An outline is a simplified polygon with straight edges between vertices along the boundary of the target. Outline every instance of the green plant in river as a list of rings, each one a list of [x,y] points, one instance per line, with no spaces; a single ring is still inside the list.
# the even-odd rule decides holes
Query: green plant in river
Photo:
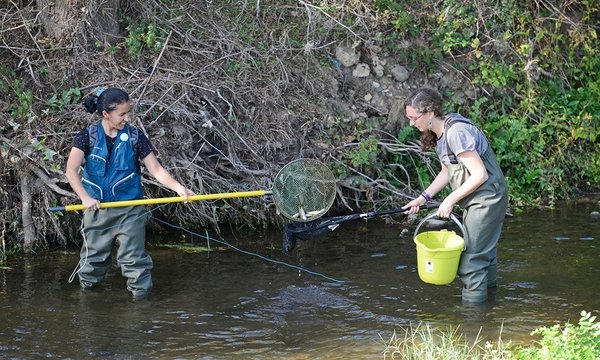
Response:
[[[176,250],[181,252],[188,253],[199,253],[215,251],[225,251],[229,249],[227,247],[219,246],[206,246],[194,244],[186,243],[181,243],[177,244],[163,244],[160,246]]]
[[[468,342],[459,332],[459,328],[435,329],[428,325],[421,324],[404,329],[404,336],[398,336],[395,331],[389,341],[383,340],[383,359],[390,359],[416,360],[425,359],[504,359],[537,360],[557,359],[570,360],[591,360],[600,359],[600,323],[596,322],[596,317],[583,310],[578,325],[567,323],[562,326],[558,324],[551,327],[539,327],[531,333],[542,337],[531,346],[513,346],[510,341],[504,342],[500,336],[496,344],[486,341],[478,337],[472,342]]]
[[[383,356],[384,359],[419,360],[424,359],[512,359],[510,342],[504,344],[501,340],[495,345],[488,341],[484,343],[482,339],[478,337],[471,343],[464,338],[459,332],[459,328],[450,329],[434,329],[428,324],[419,323],[416,327],[412,325],[407,329],[404,329],[404,335],[398,336],[395,331],[389,341],[382,340],[384,345]]]

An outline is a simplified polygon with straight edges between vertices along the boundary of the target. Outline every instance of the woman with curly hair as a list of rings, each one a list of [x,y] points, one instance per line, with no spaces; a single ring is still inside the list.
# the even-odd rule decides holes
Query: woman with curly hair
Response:
[[[450,185],[452,191],[441,203],[437,211],[437,216],[447,218],[457,204],[463,209],[463,221],[468,241],[461,256],[458,274],[463,283],[462,298],[464,302],[478,303],[487,301],[488,289],[497,286],[497,245],[502,229],[508,202],[508,191],[502,171],[488,141],[482,131],[469,120],[459,114],[453,113],[445,115],[443,111],[443,99],[439,91],[426,87],[422,87],[413,92],[404,103],[405,112],[410,124],[420,130],[423,150],[429,151],[435,150],[441,164],[441,169],[431,184],[416,198],[403,207],[409,213],[416,213],[421,205],[425,204],[446,186]]]

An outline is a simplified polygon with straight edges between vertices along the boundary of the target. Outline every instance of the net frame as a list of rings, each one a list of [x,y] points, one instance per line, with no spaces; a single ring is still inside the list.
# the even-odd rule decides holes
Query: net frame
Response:
[[[278,173],[274,179],[272,189],[273,197],[278,213],[286,218],[295,222],[308,222],[313,221],[324,215],[331,208],[336,196],[336,180],[334,175],[328,167],[317,159],[302,158],[293,161],[285,165]]]

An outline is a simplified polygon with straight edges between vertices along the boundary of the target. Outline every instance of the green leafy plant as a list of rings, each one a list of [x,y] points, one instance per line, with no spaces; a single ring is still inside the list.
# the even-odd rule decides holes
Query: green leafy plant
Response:
[[[373,163],[376,159],[378,151],[378,140],[375,136],[370,136],[365,140],[361,141],[359,145],[357,150],[353,151],[350,155],[350,161],[354,167],[359,167],[368,165]]]
[[[31,113],[31,106],[33,102],[33,95],[31,90],[26,90],[20,80],[16,79],[11,82],[11,87],[17,97],[17,101],[9,105],[9,113],[13,118],[20,119],[26,119],[30,117]]]
[[[403,34],[408,31],[413,21],[412,16],[408,12],[402,3],[394,0],[375,0],[374,5],[375,10],[376,10],[384,23],[389,23],[396,32]]]
[[[10,116],[8,123],[13,131],[17,131],[23,123],[31,123],[37,118],[33,111],[32,105],[34,101],[33,92],[25,87],[25,84],[19,79],[14,71],[4,66],[0,68],[0,94],[3,98],[8,100],[8,105],[7,109]],[[0,125],[0,129],[2,129],[4,125]]]
[[[555,325],[551,327],[542,327],[535,330],[531,335],[540,335],[541,339],[534,345],[520,349],[517,354],[518,358],[524,360],[551,359],[577,360],[588,359],[600,359],[600,323],[594,321],[597,317],[588,312],[582,310],[580,319],[577,325],[569,323],[562,325]]]
[[[588,26],[598,15],[598,9],[585,0],[578,0],[565,7],[537,7],[530,3],[503,1],[492,3],[480,3],[443,0],[430,12],[418,11],[418,7],[427,6],[420,2],[408,2],[396,4],[386,0],[375,1],[375,9],[387,16],[406,7],[413,16],[413,22],[419,26],[419,39],[427,38],[428,42],[420,46],[417,40],[409,53],[398,48],[399,58],[413,66],[427,72],[435,69],[439,63],[450,62],[455,69],[466,75],[483,96],[472,102],[462,103],[450,102],[446,110],[464,112],[482,127],[499,159],[508,181],[512,205],[517,207],[544,204],[554,205],[558,200],[569,198],[577,187],[597,189],[600,177],[597,155],[600,151],[600,105],[596,99],[600,98],[600,53],[597,43],[597,32]],[[437,22],[429,21],[433,15]],[[416,173],[426,173],[417,168]]]
[[[500,336],[495,344],[478,337],[472,342],[466,340],[457,327],[445,329],[436,329],[427,324],[420,324],[403,329],[404,335],[399,337],[395,331],[389,340],[383,340],[384,351],[384,359],[508,359],[531,360],[561,359],[566,360],[591,360],[600,358],[600,323],[596,322],[596,317],[587,311],[582,311],[580,320],[577,325],[569,323],[562,325],[558,324],[550,327],[540,327],[534,330],[531,335],[542,337],[533,344],[528,346],[515,346],[509,341],[503,341]]]
[[[235,77],[238,73],[239,72],[241,67],[240,63],[239,63],[235,61],[227,61],[224,66],[224,70],[227,75],[231,77]]]
[[[64,109],[68,105],[78,103],[81,99],[82,95],[79,87],[75,87],[67,90],[64,90],[61,97],[59,97],[55,94],[46,102],[52,107],[58,109]]]
[[[143,47],[155,52],[160,52],[164,45],[168,32],[167,30],[148,20],[135,21],[129,18],[127,20],[128,24],[126,28],[128,34],[125,42],[129,55],[138,59],[142,53]]]
[[[418,139],[419,135],[418,131],[415,127],[411,126],[408,126],[401,128],[399,132],[398,131],[397,139],[399,143],[404,143],[409,140],[414,140]]]

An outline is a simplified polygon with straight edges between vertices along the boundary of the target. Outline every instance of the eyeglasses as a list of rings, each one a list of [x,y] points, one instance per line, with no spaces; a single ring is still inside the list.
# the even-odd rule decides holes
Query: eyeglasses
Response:
[[[410,121],[408,122],[414,122],[418,121],[421,117],[425,115],[427,113],[421,113],[421,115],[416,118],[412,118],[408,116],[405,117]]]

